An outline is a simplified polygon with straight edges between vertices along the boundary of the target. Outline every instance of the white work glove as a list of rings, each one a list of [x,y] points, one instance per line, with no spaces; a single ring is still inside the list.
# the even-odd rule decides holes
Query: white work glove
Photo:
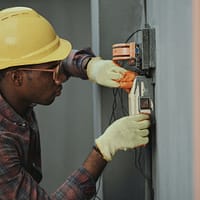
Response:
[[[149,132],[148,128],[150,125],[149,115],[145,114],[139,114],[137,115],[124,117],[117,120],[107,128],[103,135],[102,135],[98,138],[95,141],[96,145],[100,151],[103,156],[104,159],[108,161],[112,160],[112,158],[118,150],[123,150],[132,149],[132,148],[147,144],[149,140],[148,139],[147,135],[148,136]]]
[[[127,70],[123,68],[118,66],[111,60],[104,60],[99,57],[95,57],[91,59],[87,65],[87,71],[88,79],[98,84],[108,87],[116,88],[120,86],[120,83],[114,80],[118,80],[121,79]]]

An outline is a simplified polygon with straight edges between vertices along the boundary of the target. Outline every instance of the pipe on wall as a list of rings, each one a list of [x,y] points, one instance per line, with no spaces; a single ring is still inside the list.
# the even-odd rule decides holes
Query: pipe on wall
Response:
[[[100,38],[99,34],[100,34],[99,28],[100,30],[99,23],[99,0],[92,0],[90,1],[91,11],[91,19],[92,45],[92,49],[97,56],[99,55],[100,51]],[[102,131],[101,126],[101,99],[100,86],[96,85],[98,84],[93,84],[92,88],[93,98],[93,121],[94,125],[93,126],[94,134],[94,138],[96,138],[100,135]],[[103,182],[102,178],[100,178],[97,183],[98,187],[96,188],[99,188],[97,192],[98,192],[98,197],[103,200]]]

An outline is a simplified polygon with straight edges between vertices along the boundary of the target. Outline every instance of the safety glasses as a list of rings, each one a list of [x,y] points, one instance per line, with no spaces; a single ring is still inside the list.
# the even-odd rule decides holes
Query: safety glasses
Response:
[[[53,73],[53,79],[55,82],[59,82],[62,81],[63,82],[67,79],[62,77],[66,75],[63,74],[63,71],[61,67],[61,61],[56,67],[52,69],[48,69],[34,68],[19,68],[16,70],[31,71],[35,71],[44,72],[48,72]]]

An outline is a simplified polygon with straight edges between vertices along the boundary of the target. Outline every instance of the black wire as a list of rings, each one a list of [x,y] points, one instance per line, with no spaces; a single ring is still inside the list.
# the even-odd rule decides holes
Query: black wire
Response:
[[[123,95],[125,94],[123,90],[117,88],[113,89],[113,99],[112,110],[110,118],[109,123],[110,124],[114,121],[119,117],[117,114],[118,103],[118,99],[119,97],[120,107],[122,112],[122,116],[124,116],[128,115],[128,111],[127,106],[124,105],[124,97]],[[149,183],[151,179],[145,172],[143,168],[143,164],[142,160],[144,155],[143,154],[142,148],[139,148],[134,150],[134,160],[135,166],[144,178]]]
[[[98,181],[97,190],[95,196],[94,195],[93,200],[97,200],[95,199],[101,200],[101,199],[98,195],[99,192],[102,179],[102,176],[100,176]]]
[[[117,110],[117,96],[119,92],[119,89],[118,88],[114,88],[112,91],[113,93],[113,97],[112,110],[109,122],[109,125],[114,121],[117,119],[116,108]]]
[[[137,33],[143,30],[141,29],[136,30],[135,32],[131,33],[129,37],[125,40],[125,44],[126,43]]]
[[[145,26],[148,24],[147,19],[147,2],[148,1],[144,0],[144,14],[145,22]]]
[[[128,110],[124,104],[124,90],[120,90],[119,97],[121,105],[121,108],[123,116],[129,115],[128,114]]]
[[[145,161],[143,160],[142,160],[144,155],[142,154],[144,153],[141,148],[137,148],[139,149],[135,149],[134,152],[134,164],[136,168],[141,174],[144,178],[146,180],[150,180],[150,177],[146,174],[145,173],[145,172],[142,166],[145,164],[141,161]]]

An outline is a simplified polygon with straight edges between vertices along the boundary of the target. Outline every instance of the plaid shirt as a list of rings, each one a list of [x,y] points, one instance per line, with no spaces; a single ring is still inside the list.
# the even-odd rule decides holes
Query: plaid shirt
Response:
[[[38,185],[42,178],[41,165],[41,156],[39,134],[38,125],[34,114],[33,107],[30,107],[26,117],[24,118],[17,114],[0,94],[0,200],[48,200],[52,199],[63,200],[82,200],[89,199],[96,193],[95,181],[87,171],[82,167],[72,173],[66,180],[53,194],[49,195]],[[77,57],[76,62],[79,63],[79,70],[76,69],[73,74],[72,66],[69,71],[70,76],[79,76],[81,78],[88,78],[84,75],[83,66],[83,57],[79,54]]]

